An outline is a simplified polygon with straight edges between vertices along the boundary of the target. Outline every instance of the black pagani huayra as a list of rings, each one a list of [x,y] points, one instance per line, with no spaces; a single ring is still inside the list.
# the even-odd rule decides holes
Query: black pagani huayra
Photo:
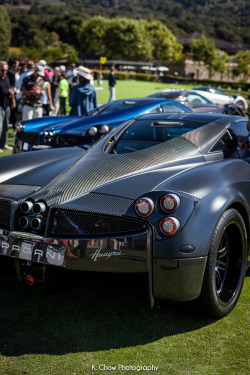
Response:
[[[0,258],[9,257],[15,262],[19,280],[31,284],[45,281],[46,270],[66,269],[97,272],[146,274],[151,307],[158,300],[193,301],[210,316],[223,317],[233,309],[240,295],[248,263],[250,223],[249,217],[250,207],[250,147],[249,136],[250,122],[244,117],[213,114],[175,114],[145,115],[126,122],[105,136],[91,148],[81,147],[47,150],[9,156],[0,159]]]

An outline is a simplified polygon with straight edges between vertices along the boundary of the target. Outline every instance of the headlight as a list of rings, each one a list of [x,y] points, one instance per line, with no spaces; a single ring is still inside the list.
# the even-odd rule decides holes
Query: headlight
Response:
[[[98,131],[99,130],[95,127],[91,127],[88,132],[91,137],[92,135],[92,137],[96,135]]]
[[[107,125],[102,125],[99,131],[100,134],[103,135],[109,132],[109,126]]]

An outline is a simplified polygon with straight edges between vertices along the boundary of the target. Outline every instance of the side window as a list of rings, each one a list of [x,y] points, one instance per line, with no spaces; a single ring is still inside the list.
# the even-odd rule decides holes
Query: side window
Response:
[[[152,114],[157,113],[161,113],[162,111],[160,106],[158,106],[154,108],[147,111],[145,112],[148,113]]]
[[[250,121],[241,121],[239,122],[233,122],[230,127],[231,132],[232,136],[235,140],[237,145],[237,150],[241,150],[250,149]]]
[[[227,151],[231,151],[236,150],[236,145],[231,134],[227,131],[220,139],[212,148],[210,151],[210,153],[214,152],[218,152],[223,151],[221,152]]]
[[[187,102],[190,103],[200,103],[205,104],[210,102],[204,98],[201,97],[201,96],[194,94],[187,94],[186,97]]]
[[[162,111],[163,112],[165,113],[170,112],[189,112],[188,108],[180,103],[176,102],[177,103],[170,102],[172,103],[166,103],[161,105]],[[192,110],[189,111],[192,112]]]

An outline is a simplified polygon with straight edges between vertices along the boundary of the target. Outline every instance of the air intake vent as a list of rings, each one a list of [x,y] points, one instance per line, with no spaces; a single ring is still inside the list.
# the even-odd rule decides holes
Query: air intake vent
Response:
[[[138,233],[146,230],[146,225],[142,222],[136,220],[118,217],[87,213],[83,213],[72,211],[56,210],[51,214],[48,228],[54,228],[49,231],[48,235],[63,237],[68,236],[74,236],[83,237],[94,236],[121,235],[125,234]]]

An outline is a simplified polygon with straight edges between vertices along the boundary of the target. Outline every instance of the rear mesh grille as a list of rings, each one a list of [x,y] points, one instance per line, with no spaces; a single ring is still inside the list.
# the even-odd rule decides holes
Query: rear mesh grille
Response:
[[[0,227],[7,229],[9,229],[11,224],[11,203],[6,201],[0,201]]]
[[[31,143],[32,144],[36,144],[37,146],[38,142],[38,133],[32,132],[19,132],[18,134],[18,138],[25,142]]]
[[[83,213],[72,211],[55,210],[50,217],[48,228],[52,228],[47,235],[60,236],[92,236],[111,235],[137,233],[145,231],[146,225],[143,223],[136,220],[118,217],[97,214]]]

